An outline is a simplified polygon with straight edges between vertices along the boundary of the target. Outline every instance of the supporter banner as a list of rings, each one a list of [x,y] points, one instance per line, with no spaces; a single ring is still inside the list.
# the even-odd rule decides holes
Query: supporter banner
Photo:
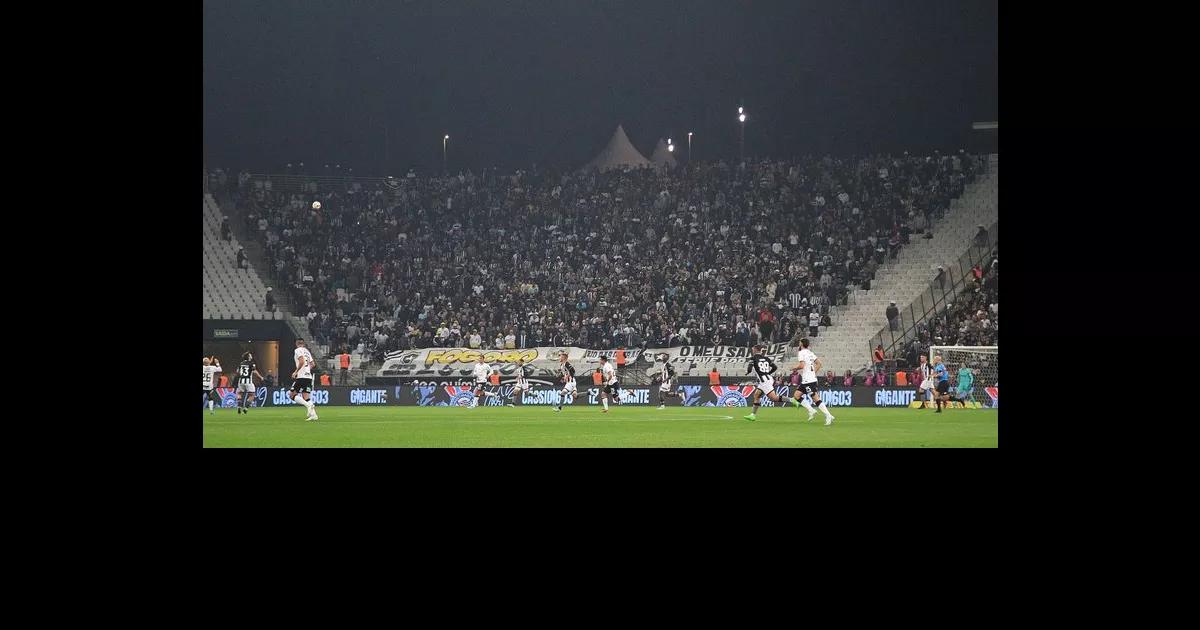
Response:
[[[706,365],[719,364],[745,364],[753,353],[752,349],[748,347],[728,346],[683,346],[674,348],[652,349],[647,349],[644,356],[646,361],[653,361],[658,355],[667,354],[668,362],[686,364],[694,363]],[[781,343],[764,344],[764,353],[777,364],[784,360],[787,349],[787,344]]]
[[[603,356],[615,361],[617,350],[583,350],[583,360],[587,362],[599,362],[599,358]],[[624,349],[626,364],[630,365],[634,363],[642,353],[641,349],[633,348],[633,349]],[[572,360],[571,354],[567,359]],[[653,350],[647,350],[647,352],[653,352]]]
[[[503,350],[483,350],[467,348],[427,348],[429,349],[397,351],[385,354],[385,367],[390,364],[399,367],[419,367],[423,368],[449,366],[472,366],[480,356],[488,364],[507,363],[515,363],[518,359],[527,362],[549,358],[558,349],[546,348],[538,348]],[[558,359],[555,353],[553,358]]]
[[[491,365],[515,363],[518,359],[527,363],[540,359],[547,359],[550,355],[552,349],[546,348],[516,349],[510,350],[478,350],[466,348],[440,348],[436,349],[427,349],[424,356],[419,360],[425,367],[434,366],[454,366],[458,365],[472,366],[482,357],[483,361]]]
[[[516,350],[482,350],[466,348],[432,348],[417,350],[395,351],[386,355],[384,363],[376,376],[452,376],[457,369],[460,375],[468,375],[476,360],[481,357],[504,374],[511,374],[518,359],[531,366],[533,373],[544,376],[553,374],[560,352],[565,350],[571,363],[577,367],[597,365],[601,356],[615,358],[616,350],[591,350],[574,347],[538,347]],[[752,348],[732,346],[685,346],[672,348],[626,349],[626,364],[632,366],[640,359],[652,364],[657,356],[665,354],[671,362],[679,364],[697,363],[706,365],[744,363],[752,354]],[[787,348],[786,343],[765,344],[765,353],[777,363],[783,361]]]
[[[481,358],[506,376],[515,373],[517,359],[528,365],[527,375],[548,377],[556,374],[560,351],[568,352],[568,361],[577,367],[598,363],[601,355],[613,357],[616,350],[587,350],[576,347],[542,347],[506,350],[484,350],[461,348],[432,348],[417,350],[396,351],[387,354],[383,365],[376,375],[383,376],[453,377],[470,375],[476,360]],[[640,353],[639,349],[626,350],[627,363],[632,363]]]

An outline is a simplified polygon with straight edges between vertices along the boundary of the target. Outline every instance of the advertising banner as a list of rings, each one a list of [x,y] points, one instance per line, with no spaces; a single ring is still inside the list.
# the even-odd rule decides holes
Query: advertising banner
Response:
[[[309,398],[318,406],[467,406],[473,403],[473,383],[467,379],[406,379],[405,383],[382,386],[345,387],[341,386],[314,389]],[[906,408],[921,402],[915,388],[883,388],[855,386],[820,389],[821,398],[830,407]],[[710,407],[748,407],[755,386],[746,383],[714,385],[684,382],[673,387],[679,398],[667,398],[667,406]],[[531,389],[522,394],[516,405],[547,406],[566,404],[586,406],[601,405],[601,388],[579,382],[579,389],[573,400],[561,401],[559,383],[543,379],[529,378]],[[658,385],[622,388],[620,403],[628,405],[658,405]],[[258,387],[253,407],[296,405],[287,389]],[[481,405],[498,406],[509,402],[513,391],[511,378],[488,390],[500,395],[485,398]],[[217,388],[221,409],[237,407],[237,394],[234,388]],[[998,387],[984,388],[987,396],[979,401],[984,408],[998,408]],[[775,390],[780,397],[788,397],[793,393],[789,385],[779,385]],[[778,405],[763,397],[760,403],[764,408]],[[207,396],[202,396],[202,406],[207,408]]]
[[[398,385],[392,387],[403,404],[413,404],[421,406],[470,406],[474,399],[471,384],[430,384]],[[518,406],[601,405],[601,389],[596,387],[582,388],[572,397],[562,398],[560,388],[534,384],[529,391],[522,393],[519,400],[513,402]],[[635,388],[621,389],[620,404],[637,405],[651,405],[650,388]],[[498,396],[486,398],[479,404],[489,406],[501,406],[512,400],[513,388],[511,384],[502,384],[497,388],[492,389]]]
[[[259,385],[256,389],[255,397],[250,406],[255,407],[291,405],[297,404],[289,396],[287,387],[270,389]],[[337,388],[315,389],[310,393],[310,398],[317,406],[349,404],[348,393],[349,388],[341,387]],[[220,408],[237,408],[238,395],[236,389],[232,387],[217,387]],[[206,395],[202,395],[205,409],[208,399]]]
[[[335,405],[343,405],[348,404],[348,398],[346,392],[349,388],[342,387],[332,388],[320,389],[314,388],[311,392],[309,398],[316,406]],[[292,399],[287,386],[271,390],[266,404],[274,406],[294,405],[298,404]],[[336,395],[331,396],[336,391]]]
[[[829,388],[819,390],[821,399],[830,407],[907,407],[917,399],[915,388],[898,389],[855,386],[851,387]],[[734,385],[681,384],[674,387],[683,406],[718,406],[735,407],[748,406],[754,389],[753,385],[744,384]],[[788,385],[779,385],[775,390],[780,397],[792,396],[792,390]],[[760,402],[763,407],[775,406],[770,400],[764,397]]]
[[[238,395],[235,388],[231,387],[216,387],[219,402],[217,404],[222,408],[233,408],[237,407]],[[257,387],[254,399],[251,404],[252,407],[260,407],[264,406],[269,395],[267,387]],[[203,407],[207,409],[208,396],[202,394]]]

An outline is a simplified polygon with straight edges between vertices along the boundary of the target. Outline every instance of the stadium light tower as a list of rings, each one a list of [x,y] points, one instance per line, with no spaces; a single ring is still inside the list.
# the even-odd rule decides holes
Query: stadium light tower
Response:
[[[738,106],[738,120],[740,124],[740,129],[739,152],[741,162],[744,164],[744,135],[746,116],[743,106]]]
[[[444,175],[447,171],[447,145],[450,135],[446,134],[443,139],[443,169]]]
[[[669,152],[673,152],[675,149],[672,139],[668,138],[668,147],[667,147]]]
[[[689,166],[692,159],[692,140],[693,132],[688,132],[688,160]]]

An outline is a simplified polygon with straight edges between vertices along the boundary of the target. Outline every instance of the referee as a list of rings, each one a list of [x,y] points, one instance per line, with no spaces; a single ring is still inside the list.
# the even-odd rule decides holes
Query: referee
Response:
[[[948,398],[949,384],[949,376],[948,371],[943,362],[941,356],[934,356],[933,360],[935,376],[937,380],[936,385],[936,389],[937,393],[935,398],[937,409],[936,413],[941,413],[943,405]]]

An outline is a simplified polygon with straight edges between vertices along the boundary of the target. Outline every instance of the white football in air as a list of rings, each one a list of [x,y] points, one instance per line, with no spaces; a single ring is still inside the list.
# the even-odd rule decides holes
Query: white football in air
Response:
[[[312,205],[313,210],[314,209],[320,209],[322,204],[318,201],[314,201]]]

